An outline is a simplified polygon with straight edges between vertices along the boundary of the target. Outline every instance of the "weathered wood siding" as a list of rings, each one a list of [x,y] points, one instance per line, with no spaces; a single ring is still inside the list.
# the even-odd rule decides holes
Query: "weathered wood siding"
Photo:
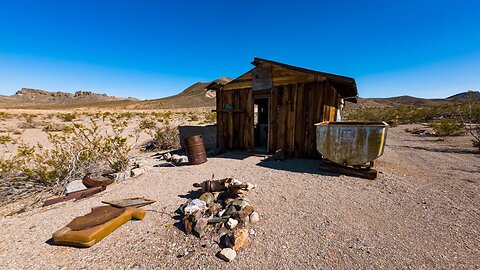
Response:
[[[223,140],[227,149],[253,150],[253,100],[258,93],[264,98],[266,92],[269,97],[269,127],[268,148],[270,152],[283,148],[288,154],[297,157],[312,157],[317,155],[315,139],[315,124],[324,121],[334,121],[338,102],[338,92],[326,81],[301,83],[278,86],[274,86],[270,91],[252,92],[252,89],[224,90],[217,91],[217,144]],[[230,112],[226,110],[225,104],[229,104],[234,107]]]
[[[334,121],[335,118],[338,95],[335,89],[326,82],[316,82],[312,83],[304,83],[273,87],[271,95],[270,110],[269,150],[274,151],[279,149],[283,149],[290,155],[298,157],[312,157],[317,155],[315,139],[315,128],[314,124],[324,121]]]
[[[251,89],[231,90],[218,90],[216,98],[217,106],[217,148],[221,142],[225,142],[225,147],[228,149],[253,150],[253,109],[252,90]],[[230,111],[226,109],[226,105],[228,104],[234,108]]]

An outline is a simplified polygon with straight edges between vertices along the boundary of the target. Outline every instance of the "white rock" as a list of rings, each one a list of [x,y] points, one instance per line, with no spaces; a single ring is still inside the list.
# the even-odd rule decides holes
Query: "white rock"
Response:
[[[76,191],[87,189],[87,188],[82,182],[82,180],[75,180],[71,182],[66,185],[64,193],[67,194]]]
[[[246,190],[249,191],[257,187],[256,186],[256,185],[251,183],[247,183],[247,185]]]
[[[256,233],[254,229],[250,229],[249,232],[250,235],[255,235]]]
[[[226,224],[228,228],[232,229],[236,227],[238,225],[238,221],[235,219],[229,218]]]
[[[163,159],[167,161],[171,159],[172,155],[168,152],[166,153],[162,156]]]
[[[176,164],[181,162],[181,156],[176,154],[175,154],[171,156],[171,162],[175,163]]]
[[[229,262],[235,259],[236,255],[236,251],[231,248],[223,248],[219,254],[219,257],[224,260],[228,262]]]
[[[241,181],[237,179],[233,179],[232,183],[233,181],[233,185],[238,186],[242,184],[242,182]]]
[[[223,209],[219,211],[218,214],[219,217],[223,216],[223,215],[226,211],[226,209]]]
[[[256,212],[254,212],[250,214],[249,219],[250,217],[250,222],[255,223],[259,221],[259,214]]]
[[[184,213],[187,215],[194,213],[196,211],[201,210],[199,211],[204,211],[207,209],[206,202],[202,200],[196,199],[193,200],[187,204],[187,205],[184,209]]]
[[[142,168],[136,168],[131,170],[131,175],[132,177],[136,177],[144,173],[146,171]]]

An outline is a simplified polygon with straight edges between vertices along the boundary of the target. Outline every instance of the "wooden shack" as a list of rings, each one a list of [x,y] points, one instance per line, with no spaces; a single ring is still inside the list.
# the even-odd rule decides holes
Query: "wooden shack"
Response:
[[[324,121],[335,121],[342,106],[343,100],[356,102],[357,92],[355,80],[351,78],[297,67],[255,57],[252,63],[255,67],[239,77],[224,85],[213,83],[206,87],[216,92],[217,134],[217,148],[230,150],[234,149],[261,152],[274,152],[279,149],[283,149],[288,155],[299,157],[309,157],[316,156],[315,131],[314,124]]]

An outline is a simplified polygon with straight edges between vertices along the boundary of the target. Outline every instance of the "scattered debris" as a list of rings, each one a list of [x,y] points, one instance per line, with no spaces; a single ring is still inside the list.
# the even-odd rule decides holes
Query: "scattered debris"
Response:
[[[113,179],[105,179],[101,180],[97,179],[93,179],[91,176],[91,173],[88,173],[83,177],[82,182],[87,188],[89,188],[103,186],[107,186],[111,184],[116,180]]]
[[[68,183],[65,188],[64,194],[68,194],[73,192],[87,189],[87,188],[82,182],[82,180],[75,180]]]
[[[283,149],[280,149],[278,150],[273,154],[271,158],[274,160],[281,161],[285,160],[286,157],[285,152]]]
[[[102,203],[108,204],[113,206],[122,208],[127,207],[139,207],[151,204],[155,202],[157,202],[156,201],[140,197],[135,197],[133,198],[126,198],[110,201],[102,201]]]
[[[55,244],[60,245],[65,245],[77,247],[88,247],[92,246],[126,222],[131,219],[143,219],[145,215],[145,210],[133,207],[117,208],[110,206],[102,206],[93,208],[89,214],[73,219],[69,224],[53,233],[52,237]]]
[[[166,153],[160,156],[159,159],[169,162],[173,165],[186,164],[188,163],[188,157],[184,155],[173,154],[173,155],[169,152]]]
[[[244,191],[249,191],[257,187],[255,184],[249,183],[243,183],[237,179],[231,178],[226,178],[219,180],[207,180],[202,183],[197,183],[193,184],[194,187],[198,187],[202,188],[202,192],[215,192],[226,191],[230,193],[241,193]]]
[[[190,200],[179,208],[183,214],[182,218],[186,234],[194,234],[201,238],[208,236],[215,237],[220,234],[220,247],[225,248],[217,254],[221,258],[227,261],[233,260],[236,256],[236,252],[248,245],[249,239],[249,231],[247,227],[250,222],[259,222],[259,214],[255,212],[250,200],[244,196],[246,191],[253,189],[256,185],[249,183],[244,183],[234,178],[227,178],[219,180],[213,180],[212,176],[212,180],[208,180],[201,183],[195,183],[194,186],[201,188],[203,192],[198,199]]]
[[[73,199],[80,200],[80,199],[88,197],[105,190],[107,188],[104,186],[98,186],[100,187],[95,187],[69,193],[66,195],[49,199],[46,200],[42,206],[47,206],[58,203],[68,201]]]

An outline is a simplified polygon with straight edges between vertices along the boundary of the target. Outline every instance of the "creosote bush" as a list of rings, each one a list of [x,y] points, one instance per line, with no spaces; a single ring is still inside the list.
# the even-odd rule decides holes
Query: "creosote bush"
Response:
[[[457,114],[459,121],[464,125],[465,131],[473,137],[472,144],[475,147],[480,151],[480,102],[473,95],[471,92],[467,97],[465,101],[458,104],[457,109]]]
[[[152,141],[155,146],[156,149],[165,150],[176,149],[180,148],[180,144],[178,128],[171,127],[170,125],[166,125],[166,126],[159,128],[153,129],[155,130],[150,131],[150,135],[152,136]]]
[[[123,131],[125,127],[125,122],[116,121],[111,123],[110,128],[105,128],[105,123],[99,124],[97,120],[91,118],[87,126],[71,121],[60,134],[49,133],[48,138],[52,146],[47,149],[41,145],[33,146],[17,142],[7,135],[0,138],[0,147],[4,148],[2,152],[6,153],[0,160],[0,205],[28,197],[33,197],[39,200],[53,194],[60,194],[69,181],[83,177],[88,172],[96,174],[114,172],[124,170],[128,165],[130,151],[138,139],[138,132],[123,136]],[[134,137],[134,142],[130,144],[126,143],[129,137]],[[16,151],[11,150],[16,146]]]
[[[455,119],[441,119],[443,120],[436,121],[430,124],[430,125],[435,133],[435,135],[443,137],[444,136],[451,136],[462,135],[464,132],[464,128],[463,124],[459,122]]]

